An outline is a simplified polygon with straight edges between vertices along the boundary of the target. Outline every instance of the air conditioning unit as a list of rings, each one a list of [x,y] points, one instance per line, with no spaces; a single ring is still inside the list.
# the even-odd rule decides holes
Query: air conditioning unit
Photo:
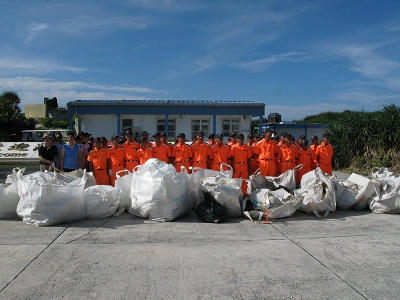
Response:
[[[280,123],[281,121],[281,115],[277,113],[270,113],[268,116],[268,123]]]

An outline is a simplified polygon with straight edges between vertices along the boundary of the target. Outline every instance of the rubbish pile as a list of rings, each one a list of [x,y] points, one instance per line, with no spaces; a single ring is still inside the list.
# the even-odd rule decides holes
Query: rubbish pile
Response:
[[[201,169],[189,174],[184,168],[178,174],[173,166],[155,159],[150,159],[145,164],[137,166],[133,172],[125,170],[118,173],[115,186],[97,185],[93,173],[79,170],[68,173],[37,172],[23,176],[24,169],[17,168],[8,176],[5,184],[0,185],[0,218],[9,218],[20,217],[27,224],[38,226],[46,226],[86,219],[116,216],[125,211],[139,217],[160,221],[170,221],[187,214],[193,209],[200,220],[206,222],[223,222],[229,217],[246,217],[258,223],[263,218],[282,218],[291,216],[298,210],[324,217],[337,208],[344,210],[353,209],[359,210],[368,208],[375,213],[400,213],[400,176],[384,168],[374,169],[371,175],[366,177],[353,173],[347,180],[338,182],[331,176],[324,173],[318,168],[303,175],[300,184],[296,187],[295,174],[301,166],[286,172],[277,177],[264,176],[257,173],[247,180],[247,194],[243,196],[242,189],[243,179],[232,178],[232,167],[221,165],[220,171]]]

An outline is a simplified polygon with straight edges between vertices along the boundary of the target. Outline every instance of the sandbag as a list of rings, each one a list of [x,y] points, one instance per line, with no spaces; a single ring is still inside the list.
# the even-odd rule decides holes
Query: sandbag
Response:
[[[198,205],[196,206],[195,211],[197,216],[202,222],[217,223],[221,223],[227,220],[228,214],[224,206],[223,206],[216,201],[215,200],[209,192],[203,192],[204,198],[205,200]]]
[[[254,175],[250,176],[252,183],[256,189],[267,189],[272,190],[284,187],[292,191],[296,188],[296,182],[295,175],[296,171],[302,168],[304,166],[301,164],[292,169],[288,169],[277,177],[269,176],[265,176],[257,173]]]
[[[130,196],[133,173],[132,173],[127,170],[123,170],[116,173],[115,188],[119,188],[121,190],[120,197],[120,206],[124,206],[125,210],[127,210],[128,211],[131,206],[131,200]],[[126,174],[124,176],[120,176],[121,172]]]
[[[113,187],[109,185],[97,185],[88,188],[84,190],[85,210],[85,219],[100,218],[111,216],[116,212],[119,206],[120,197],[121,189]]]
[[[159,221],[170,221],[190,212],[193,206],[192,201],[190,200],[186,185],[187,172],[181,172],[177,173],[174,166],[166,163],[154,158],[148,160],[145,164],[139,166],[136,172],[133,173],[131,189],[131,206],[128,211],[137,216]]]
[[[338,207],[343,210],[347,210],[351,208],[355,203],[356,205],[356,200],[355,200],[358,193],[358,189],[357,185],[348,182],[348,181],[345,181],[341,182],[334,182],[334,186],[336,191],[337,208]]]
[[[243,199],[242,188],[242,179],[236,178],[227,178],[211,177],[207,177],[201,180],[200,184],[203,190],[209,192],[215,200],[226,208],[229,217],[241,217],[242,213],[241,204]]]
[[[18,192],[20,199],[17,208],[17,213],[23,220],[27,224],[38,226],[47,226],[84,219],[85,215],[85,210],[84,191],[87,178],[85,170],[82,178],[73,181],[69,183],[58,179],[53,173],[47,172],[38,172],[24,176],[18,180]]]
[[[200,186],[200,181],[206,177],[232,178],[233,170],[231,166],[226,164],[221,164],[220,171],[211,170],[211,169],[192,168],[193,172],[187,175],[187,188],[194,207],[195,207],[204,200],[203,191]],[[228,166],[229,170],[224,172],[223,165]]]
[[[305,174],[303,176],[301,180],[301,189],[295,190],[294,195],[299,197],[303,199],[303,203],[299,209],[308,213],[314,212],[317,217],[320,217],[319,212],[325,212],[325,218],[329,213],[331,211],[336,211],[336,194],[333,182],[332,177],[326,174],[318,167],[316,169]]]
[[[21,178],[25,168],[19,169],[21,168],[14,168],[11,175],[7,175],[6,184],[0,186],[0,219],[13,218],[18,217],[16,210],[19,201],[18,188],[18,178]]]
[[[382,183],[380,188],[375,188],[375,196],[368,198],[368,205],[372,212],[377,213],[400,213],[400,181],[396,180],[391,180],[386,177],[384,182]]]

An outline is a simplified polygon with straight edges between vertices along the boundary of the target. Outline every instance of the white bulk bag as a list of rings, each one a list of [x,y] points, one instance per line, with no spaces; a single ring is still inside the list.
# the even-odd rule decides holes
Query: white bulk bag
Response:
[[[16,211],[19,200],[18,189],[18,178],[21,178],[25,168],[19,169],[21,168],[14,168],[11,175],[7,175],[6,184],[4,185],[0,185],[0,219],[11,218],[19,217],[18,216]]]
[[[368,199],[369,208],[370,208],[372,212],[377,213],[400,213],[400,181],[387,179],[389,177],[386,177],[385,180],[380,189],[375,187],[376,195]]]
[[[320,217],[319,212],[325,211],[325,218],[329,213],[329,211],[336,211],[336,194],[335,189],[333,183],[332,177],[326,174],[318,167],[316,169],[305,174],[303,176],[301,180],[301,189],[294,191],[296,196],[303,197],[303,203],[299,209],[309,213],[313,212],[318,217]]]
[[[258,173],[254,175],[250,176],[252,183],[256,189],[268,189],[272,190],[276,189],[280,187],[285,187],[291,191],[293,191],[296,187],[296,183],[295,174],[296,172],[304,166],[301,164],[292,169],[288,169],[277,177],[269,176],[265,176]]]
[[[186,187],[186,182],[187,172],[181,172],[177,173],[174,166],[171,165],[154,158],[148,160],[145,164],[139,166],[136,172],[133,173],[131,191],[131,206],[128,211],[135,215],[153,220],[164,221],[170,221],[178,217],[189,213],[193,206]]]
[[[120,198],[120,206],[124,206],[125,210],[127,210],[128,211],[131,205],[131,199],[130,197],[133,174],[127,170],[121,170],[123,171],[118,171],[116,174],[115,187],[121,189]],[[119,173],[127,173],[123,176],[120,176]]]
[[[356,205],[356,200],[355,200],[358,193],[358,188],[356,184],[350,183],[348,181],[344,181],[342,182],[334,182],[334,186],[336,191],[336,198],[337,204],[336,202],[337,207],[338,207],[343,210],[347,210],[351,208],[355,203]]]
[[[97,185],[88,188],[84,190],[85,208],[86,206],[85,215],[85,219],[100,218],[111,216],[116,212],[119,206],[119,202],[121,190],[118,188],[113,187],[109,185]]]
[[[59,180],[62,180],[68,183],[81,178],[85,175],[86,179],[85,189],[89,187],[97,185],[93,172],[86,172],[86,170],[79,169],[69,172],[62,172],[58,173],[54,172],[55,176],[56,175]]]
[[[202,190],[210,192],[215,200],[226,208],[229,217],[242,217],[242,211],[241,204],[243,200],[243,196],[241,187],[242,185],[242,179],[236,178],[227,178],[211,177],[207,177],[202,179],[200,183]]]
[[[84,170],[84,176],[80,179],[67,183],[56,178],[55,174],[48,172],[38,172],[24,176],[18,180],[18,192],[20,199],[17,208],[17,214],[22,218],[25,223],[37,226],[45,226],[85,219],[85,213],[84,190],[87,178]]]
[[[187,187],[189,194],[190,198],[192,201],[194,208],[205,199],[202,193],[203,190],[200,185],[200,181],[205,178],[209,177],[230,178],[232,178],[233,170],[231,166],[226,164],[221,164],[220,171],[217,171],[209,169],[203,169],[196,167],[192,168],[192,173],[187,175]],[[230,169],[227,171],[223,171],[223,165],[228,166]]]

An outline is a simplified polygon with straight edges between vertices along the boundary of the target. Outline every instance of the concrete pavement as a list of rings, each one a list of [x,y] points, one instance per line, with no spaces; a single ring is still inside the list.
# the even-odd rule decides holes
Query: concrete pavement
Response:
[[[171,222],[160,223],[136,217],[126,212],[122,216],[80,221],[56,226],[39,228],[25,224],[18,219],[0,220],[0,299],[233,299],[400,299],[400,262],[398,253],[400,249],[400,228],[399,215],[380,215],[365,211],[332,211],[325,220],[298,211],[290,218],[270,220],[269,224],[255,223],[245,219],[235,218],[221,224],[201,223],[193,213]]]

